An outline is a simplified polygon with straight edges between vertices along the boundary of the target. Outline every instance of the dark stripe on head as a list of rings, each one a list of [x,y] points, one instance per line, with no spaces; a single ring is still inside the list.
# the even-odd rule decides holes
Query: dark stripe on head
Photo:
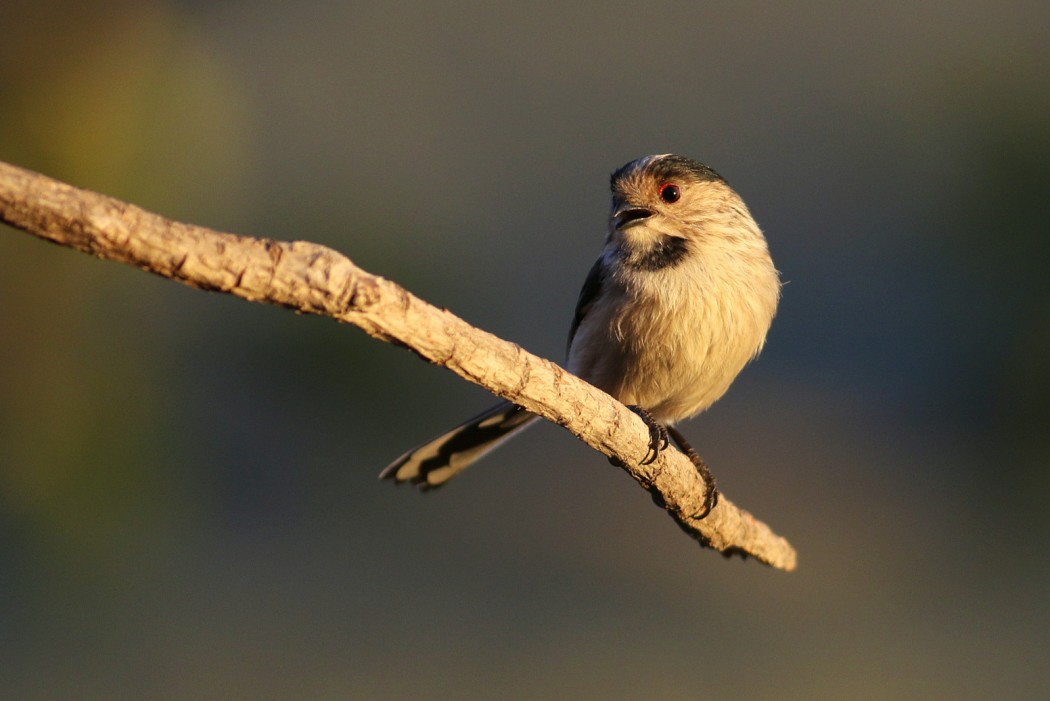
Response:
[[[725,182],[723,177],[711,168],[697,161],[679,155],[671,155],[654,162],[649,166],[649,170],[657,180],[670,180],[676,178],[693,178],[699,181],[716,181]]]
[[[714,181],[725,182],[724,178],[711,168],[700,162],[678,155],[669,155],[658,158],[648,156],[637,159],[623,166],[611,174],[610,183],[614,188],[617,181],[641,169],[646,169],[657,181],[664,181],[678,179],[689,179],[697,181]]]

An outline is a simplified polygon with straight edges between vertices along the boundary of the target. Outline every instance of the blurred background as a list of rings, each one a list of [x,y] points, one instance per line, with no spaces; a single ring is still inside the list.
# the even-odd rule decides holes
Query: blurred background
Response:
[[[731,498],[790,539],[801,555],[792,575],[699,549],[629,478],[557,427],[540,426],[439,492],[424,495],[375,480],[397,454],[490,404],[488,394],[356,329],[186,288],[2,228],[0,245],[0,697],[15,699],[701,699],[1042,699],[1050,686],[1050,511],[1050,275],[1050,7],[1044,2],[728,3],[401,3],[5,0],[0,10],[0,158],[188,222],[245,234],[321,242],[475,324],[559,361],[578,289],[604,238],[608,172],[643,153],[680,152],[713,165],[748,201],[788,285],[765,352],[714,409],[683,426]]]

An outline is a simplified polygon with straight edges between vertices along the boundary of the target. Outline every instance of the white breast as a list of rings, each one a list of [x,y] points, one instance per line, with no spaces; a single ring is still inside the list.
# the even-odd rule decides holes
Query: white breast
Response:
[[[760,250],[699,252],[678,266],[655,271],[640,271],[619,268],[605,279],[601,294],[580,324],[570,350],[568,369],[621,401],[645,408],[661,423],[674,423],[704,410],[721,397],[744,366],[761,350],[779,298],[779,281],[763,241]]]

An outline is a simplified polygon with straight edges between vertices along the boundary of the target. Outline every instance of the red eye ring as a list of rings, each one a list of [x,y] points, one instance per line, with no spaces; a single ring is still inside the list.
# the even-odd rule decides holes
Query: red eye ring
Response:
[[[662,200],[667,203],[675,203],[680,199],[681,195],[679,187],[672,183],[664,183],[659,190],[659,195]]]

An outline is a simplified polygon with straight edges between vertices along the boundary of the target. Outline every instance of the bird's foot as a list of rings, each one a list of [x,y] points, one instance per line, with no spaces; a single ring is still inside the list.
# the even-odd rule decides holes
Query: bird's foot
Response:
[[[629,405],[626,407],[639,416],[648,427],[650,436],[648,451],[645,458],[639,464],[646,465],[650,464],[656,460],[662,450],[668,447],[669,443],[669,436],[666,428],[655,420],[647,411],[635,405]]]
[[[700,520],[706,517],[717,504],[719,496],[715,478],[707,464],[677,429],[669,426],[668,432],[678,446],[694,465],[706,488],[706,492],[701,510],[691,516],[695,519]]]
[[[705,482],[707,490],[701,510],[691,517],[697,520],[701,520],[707,517],[713,508],[717,505],[719,497],[719,493],[713,476],[708,469],[707,471],[700,470],[698,465],[698,470]],[[701,463],[705,468],[707,464]]]

